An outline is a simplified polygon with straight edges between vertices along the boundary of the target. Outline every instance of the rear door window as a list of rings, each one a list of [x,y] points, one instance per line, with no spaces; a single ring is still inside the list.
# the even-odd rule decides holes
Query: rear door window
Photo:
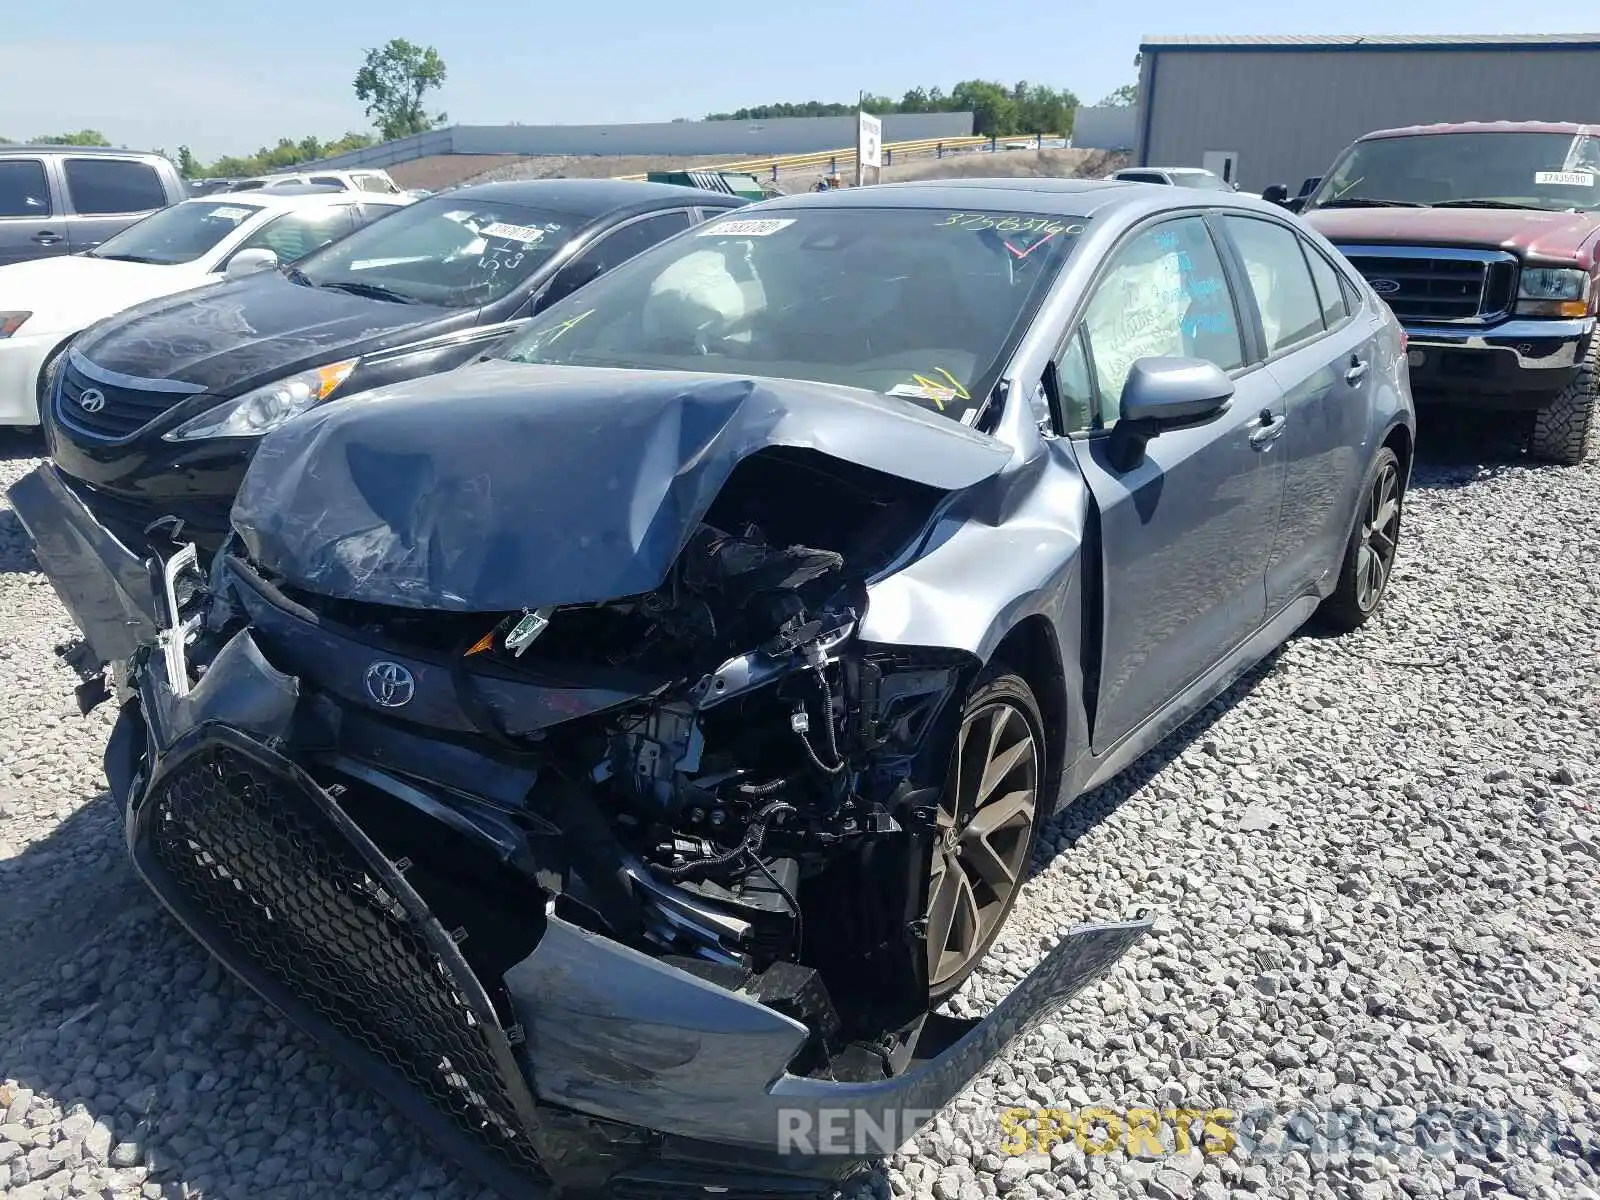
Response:
[[[52,207],[47,176],[43,161],[35,159],[0,159],[0,218],[30,217],[39,218],[52,216]]]
[[[1323,311],[1297,234],[1287,227],[1267,220],[1230,215],[1225,218],[1228,232],[1241,254],[1256,302],[1269,356],[1324,332]]]
[[[1341,285],[1340,274],[1314,246],[1306,242],[1303,247],[1312,274],[1326,327],[1331,330],[1341,324],[1349,314],[1345,290]]]
[[[73,212],[82,215],[119,215],[143,212],[166,207],[167,198],[157,172],[145,163],[114,159],[66,158],[64,166],[68,198]]]

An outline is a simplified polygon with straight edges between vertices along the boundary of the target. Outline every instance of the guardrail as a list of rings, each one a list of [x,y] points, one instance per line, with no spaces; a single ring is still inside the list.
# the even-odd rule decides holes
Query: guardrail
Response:
[[[756,174],[767,172],[775,180],[782,171],[824,167],[831,173],[856,164],[857,148],[851,147],[805,154],[738,160],[694,168],[706,172],[723,171]],[[1004,139],[984,135],[925,139],[883,144],[884,166],[891,165],[896,158],[928,153],[941,157],[947,152],[970,152],[981,147],[996,149],[1001,145],[1031,141],[1038,147],[1048,138],[1055,141],[1059,135],[1030,135]],[[643,180],[647,175],[640,173],[616,177],[631,180]]]

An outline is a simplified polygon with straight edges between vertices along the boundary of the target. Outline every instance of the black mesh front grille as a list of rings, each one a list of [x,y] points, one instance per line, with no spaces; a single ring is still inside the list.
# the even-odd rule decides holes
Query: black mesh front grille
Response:
[[[168,411],[187,397],[180,393],[134,389],[99,383],[80,372],[68,361],[60,372],[56,409],[58,418],[73,428],[100,438],[116,439],[128,436]],[[98,392],[86,409],[83,403],[84,392]]]
[[[509,1041],[475,978],[418,897],[369,841],[340,827],[344,819],[325,795],[314,794],[228,746],[207,742],[155,783],[139,818],[147,852],[166,879],[191,927],[225,959],[246,960],[354,1044],[400,1076],[455,1127],[531,1183],[547,1183],[531,1141],[533,1101],[512,1058]]]

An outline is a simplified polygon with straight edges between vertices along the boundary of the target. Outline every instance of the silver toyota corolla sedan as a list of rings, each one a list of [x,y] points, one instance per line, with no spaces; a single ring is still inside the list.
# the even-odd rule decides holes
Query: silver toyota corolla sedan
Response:
[[[125,703],[106,758],[138,871],[198,939],[507,1195],[545,1184],[645,1197],[702,1185],[744,1195],[792,1193],[905,1140],[1015,1037],[1095,977],[1150,928],[1149,914],[1071,928],[987,1018],[956,1019],[941,1007],[997,937],[1051,812],[1130,764],[1304,623],[1359,627],[1381,603],[1394,561],[1415,433],[1402,336],[1392,316],[1326,241],[1275,206],[1235,194],[1107,182],[975,180],[866,188],[777,199],[714,219],[645,253],[542,312],[496,352],[459,370],[314,408],[261,443],[208,576],[168,545],[150,573],[98,567],[115,541],[68,501],[31,529],[91,644],[140,627],[145,644],[117,674]]]

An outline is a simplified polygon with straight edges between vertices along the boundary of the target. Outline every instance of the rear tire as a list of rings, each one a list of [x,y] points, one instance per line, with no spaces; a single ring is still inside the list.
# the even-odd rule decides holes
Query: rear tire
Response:
[[[1537,411],[1529,443],[1529,452],[1533,458],[1557,465],[1576,465],[1583,462],[1595,449],[1597,426],[1596,408],[1600,406],[1600,333],[1592,337],[1590,346],[1579,366],[1578,373],[1549,406]]]
[[[980,674],[963,706],[962,723],[940,807],[929,889],[928,966],[930,1005],[938,1005],[958,989],[984,957],[1009,916],[1026,875],[1047,810],[1044,800],[1048,764],[1044,725],[1037,701],[1024,678],[993,662]]]
[[[1317,613],[1318,621],[1334,632],[1350,632],[1365,624],[1380,606],[1391,577],[1400,537],[1404,492],[1398,456],[1391,447],[1381,447],[1364,481],[1355,521],[1334,592],[1324,600]]]

